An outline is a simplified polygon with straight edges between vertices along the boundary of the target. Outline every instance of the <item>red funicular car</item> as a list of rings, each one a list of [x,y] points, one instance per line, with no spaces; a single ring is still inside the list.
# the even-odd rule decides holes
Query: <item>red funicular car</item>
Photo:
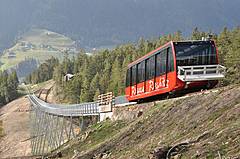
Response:
[[[181,90],[186,89],[206,86],[211,88],[217,84],[217,80],[223,78],[224,76],[225,67],[218,64],[218,55],[216,47],[214,41],[210,40],[204,40],[202,41],[191,41],[175,42],[171,41],[164,45],[154,50],[142,57],[128,65],[126,80],[126,86],[125,90],[126,96],[129,101],[137,101],[149,97]]]

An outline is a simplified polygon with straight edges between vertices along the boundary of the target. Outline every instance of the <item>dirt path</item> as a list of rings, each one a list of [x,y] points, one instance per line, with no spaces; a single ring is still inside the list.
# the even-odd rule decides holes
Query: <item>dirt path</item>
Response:
[[[30,146],[30,140],[24,141],[30,137],[29,132],[29,126],[28,122],[29,118],[29,108],[30,104],[27,98],[23,97],[17,99],[6,105],[0,109],[0,118],[3,122],[4,133],[5,135],[2,139],[1,137],[0,146],[0,158],[3,158],[21,156],[30,155],[31,151]]]

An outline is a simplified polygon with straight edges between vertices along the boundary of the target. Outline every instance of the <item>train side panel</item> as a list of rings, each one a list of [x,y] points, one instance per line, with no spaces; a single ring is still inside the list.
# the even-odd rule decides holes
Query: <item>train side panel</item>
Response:
[[[170,72],[168,73],[161,76],[155,78],[138,84],[134,86],[127,87],[125,90],[126,90],[126,96],[129,101],[136,101],[136,100],[145,98],[165,93],[170,92],[175,89],[176,83],[176,72],[174,71],[175,72]]]

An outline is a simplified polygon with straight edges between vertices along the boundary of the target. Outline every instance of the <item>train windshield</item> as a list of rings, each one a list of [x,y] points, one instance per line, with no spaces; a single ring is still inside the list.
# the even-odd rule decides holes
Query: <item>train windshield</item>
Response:
[[[216,51],[216,49],[212,41],[201,41],[197,42],[184,42],[174,43],[175,47],[176,57],[178,67],[179,66],[184,66],[203,65],[208,65],[217,64]]]

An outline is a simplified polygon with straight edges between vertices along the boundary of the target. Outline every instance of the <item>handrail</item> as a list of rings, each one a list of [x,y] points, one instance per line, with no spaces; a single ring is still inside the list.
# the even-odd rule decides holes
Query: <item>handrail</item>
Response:
[[[47,103],[38,98],[34,95],[28,95],[28,98],[34,107],[35,108],[50,114],[61,116],[82,116],[91,115],[95,115],[99,114],[99,111],[98,104],[99,103],[95,102],[86,103],[69,105],[51,104]]]
[[[225,74],[226,69],[227,68],[221,65],[197,65],[195,66],[178,66],[178,78],[182,80],[183,81],[188,81],[213,80],[221,78],[223,78]]]

